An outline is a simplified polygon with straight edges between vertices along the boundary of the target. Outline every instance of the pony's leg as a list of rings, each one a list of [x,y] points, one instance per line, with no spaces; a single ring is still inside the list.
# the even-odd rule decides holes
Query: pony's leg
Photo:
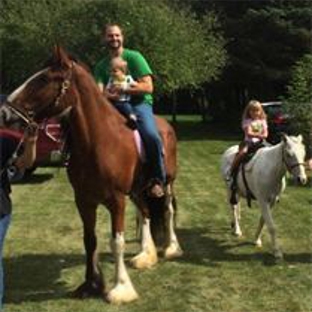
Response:
[[[183,254],[183,252],[178,241],[177,236],[175,232],[175,211],[176,213],[175,204],[176,204],[174,194],[173,194],[171,186],[169,184],[168,189],[168,209],[166,213],[166,232],[167,240],[166,247],[164,251],[164,256],[166,259],[170,259],[174,258],[179,257]]]
[[[241,211],[239,197],[238,200],[237,204],[234,205],[230,204],[230,212],[232,217],[231,226],[232,230],[234,235],[240,237],[242,236],[242,232],[240,226],[240,222],[241,214],[240,209]],[[228,201],[230,202],[231,191],[229,189],[228,192]]]
[[[140,218],[141,222],[141,249],[140,253],[131,259],[131,264],[136,268],[140,269],[149,268],[156,264],[158,261],[157,251],[153,240],[150,228],[150,219],[146,217],[141,216]]]
[[[242,232],[240,226],[240,213],[241,207],[240,209],[240,204],[238,201],[238,203],[232,206],[233,216],[233,223],[234,227],[233,230],[235,235],[239,237],[243,236],[242,235]]]
[[[283,259],[283,254],[277,242],[276,233],[276,227],[274,223],[269,203],[261,201],[260,203],[262,210],[262,215],[264,219],[264,221],[267,226],[270,235],[273,248],[273,252],[276,259]]]
[[[255,236],[255,245],[260,248],[261,246],[262,248],[262,241],[261,237],[262,231],[264,224],[264,219],[262,215],[261,215],[259,219],[259,222],[257,230]]]
[[[73,293],[74,297],[81,298],[91,297],[96,296],[104,296],[105,288],[102,272],[98,264],[98,257],[96,249],[97,247],[97,240],[95,232],[96,218],[96,204],[87,203],[76,198],[76,203],[83,223],[84,243],[86,254],[86,267],[85,282],[78,287]]]
[[[133,301],[139,297],[132,283],[127,271],[124,260],[125,245],[124,232],[125,199],[123,195],[113,200],[116,204],[111,204],[109,208],[111,214],[112,222],[112,237],[110,243],[111,248],[115,259],[115,286],[111,289],[107,295],[107,300],[112,303],[117,304]]]

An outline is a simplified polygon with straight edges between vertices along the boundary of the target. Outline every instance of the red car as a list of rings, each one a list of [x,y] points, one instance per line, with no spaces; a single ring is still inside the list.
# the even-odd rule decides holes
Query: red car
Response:
[[[37,154],[35,164],[34,166],[52,165],[56,164],[60,164],[62,159],[62,151],[64,143],[62,139],[61,130],[61,126],[56,119],[52,118],[39,124],[38,138],[37,145]]]
[[[35,162],[33,167],[27,171],[28,174],[32,172],[39,166],[63,165],[62,156],[62,151],[64,144],[61,131],[61,125],[56,119],[52,118],[47,120],[46,120],[39,124],[38,136],[37,147],[37,154]],[[10,168],[10,176],[14,176],[16,171],[14,168]],[[0,106],[2,102],[3,103],[6,97],[5,95],[0,95]],[[19,173],[18,177],[14,177],[14,180],[18,180],[22,177]]]
[[[288,115],[285,111],[283,104],[281,101],[273,101],[271,102],[266,102],[262,103],[262,106],[266,114],[267,114],[269,130],[269,136],[267,140],[270,143],[275,144],[279,142],[280,142],[282,133],[286,133],[289,131],[290,123],[289,125],[290,120]]]

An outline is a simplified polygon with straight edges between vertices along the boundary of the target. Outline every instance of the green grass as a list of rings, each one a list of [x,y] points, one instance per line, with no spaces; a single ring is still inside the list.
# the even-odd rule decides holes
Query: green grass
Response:
[[[238,239],[230,234],[229,211],[225,198],[225,190],[219,174],[220,154],[230,145],[237,142],[237,138],[218,129],[189,119],[178,121],[179,155],[179,174],[176,186],[179,209],[177,233],[185,253],[181,259],[169,262],[162,261],[151,270],[139,271],[129,267],[129,273],[140,297],[136,302],[120,306],[112,306],[99,299],[77,300],[70,298],[70,292],[82,282],[84,275],[84,255],[81,224],[73,200],[73,194],[63,169],[51,168],[40,168],[28,183],[18,184],[13,186],[14,218],[5,244],[6,312],[112,312],[117,311],[126,312],[312,312],[311,231],[312,227],[311,204],[311,188],[290,185],[275,210],[274,215],[279,237],[285,256],[284,264],[274,265],[270,250],[270,243],[266,228],[264,232],[264,245],[261,250],[255,249],[252,243],[259,215],[257,204],[250,209],[243,203],[242,219],[243,239]],[[101,263],[108,287],[112,287],[114,268],[108,244],[110,226],[106,210],[100,206],[97,228]],[[127,260],[140,249],[135,239],[134,210],[130,203],[127,212]]]

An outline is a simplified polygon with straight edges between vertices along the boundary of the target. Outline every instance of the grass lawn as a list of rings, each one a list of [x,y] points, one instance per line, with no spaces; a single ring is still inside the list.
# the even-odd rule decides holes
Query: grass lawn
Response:
[[[13,185],[14,216],[5,245],[6,301],[6,312],[167,312],[312,312],[312,270],[311,243],[312,217],[311,212],[312,196],[311,187],[301,187],[289,185],[274,213],[279,239],[286,259],[283,264],[273,265],[268,234],[264,228],[264,246],[260,251],[251,245],[260,213],[256,204],[250,209],[243,202],[242,221],[243,238],[238,239],[230,234],[229,211],[225,197],[225,190],[219,174],[220,155],[230,145],[237,142],[238,138],[224,133],[221,127],[214,127],[189,120],[180,121],[177,130],[179,141],[179,174],[176,185],[179,210],[177,231],[185,255],[180,259],[169,262],[162,261],[151,270],[139,271],[129,267],[129,273],[140,296],[139,300],[123,306],[112,306],[99,299],[77,300],[70,298],[70,292],[82,282],[84,277],[84,255],[81,223],[73,201],[73,194],[64,169],[52,168],[39,168],[28,183]],[[108,243],[110,237],[108,214],[103,207],[99,207],[99,216],[97,228],[101,263],[108,287],[112,287],[114,267]],[[127,212],[127,260],[138,250],[139,246],[135,239],[134,210],[130,203]]]

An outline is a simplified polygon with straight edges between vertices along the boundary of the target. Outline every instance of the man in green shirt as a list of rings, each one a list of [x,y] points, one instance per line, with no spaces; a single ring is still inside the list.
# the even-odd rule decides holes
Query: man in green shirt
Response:
[[[153,74],[149,65],[141,53],[137,51],[124,48],[123,44],[124,40],[123,34],[120,26],[116,24],[110,24],[105,26],[103,33],[104,39],[109,52],[105,57],[96,64],[94,72],[95,79],[100,89],[113,103],[118,100],[121,94],[126,94],[131,96],[130,103],[137,118],[137,125],[145,146],[150,175],[150,185],[149,194],[153,197],[162,197],[164,194],[164,185],[166,181],[166,176],[163,159],[161,138],[158,132],[152,108],[153,104]],[[128,72],[137,83],[127,88],[115,88],[109,92],[104,91],[110,76],[110,61],[116,57],[120,57],[127,62]]]

